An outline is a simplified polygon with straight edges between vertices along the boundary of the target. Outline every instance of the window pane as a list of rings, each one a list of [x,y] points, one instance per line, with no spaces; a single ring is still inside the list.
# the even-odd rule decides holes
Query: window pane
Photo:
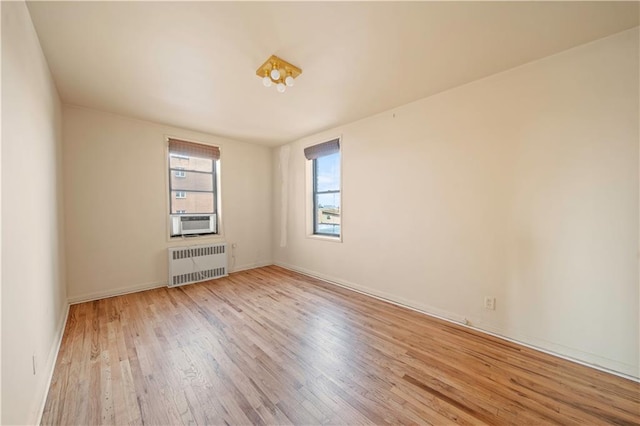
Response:
[[[213,160],[195,157],[189,157],[170,154],[170,168],[177,169],[199,171],[207,172],[211,173],[213,170]]]
[[[213,191],[213,175],[209,173],[200,173],[181,170],[173,170],[171,173],[171,188],[174,190],[209,191]]]
[[[340,225],[338,224],[317,224],[316,234],[326,234],[338,236],[340,235]]]
[[[338,235],[340,234],[340,225],[341,221],[340,208],[340,193],[333,193],[329,194],[316,194],[316,201],[315,232],[318,233]]]
[[[333,190],[340,190],[340,152],[326,156],[320,157],[315,160],[316,164],[316,192],[319,192]]]
[[[210,214],[215,213],[214,206],[214,192],[206,192],[172,191],[171,196],[172,197],[171,204],[172,209],[171,213],[174,214],[180,213],[193,214]]]

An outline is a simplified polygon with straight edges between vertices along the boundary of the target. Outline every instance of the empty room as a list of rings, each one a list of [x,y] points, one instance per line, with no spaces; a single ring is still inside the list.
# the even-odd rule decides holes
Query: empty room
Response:
[[[635,1],[501,2],[325,2],[1,1],[1,328],[0,423],[4,425],[149,425],[482,424],[640,424],[640,3]]]

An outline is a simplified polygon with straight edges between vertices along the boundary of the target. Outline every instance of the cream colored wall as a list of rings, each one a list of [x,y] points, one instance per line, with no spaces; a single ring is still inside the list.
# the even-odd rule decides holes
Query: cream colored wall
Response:
[[[274,259],[277,263],[458,321],[469,320],[473,326],[593,364],[639,377],[638,241],[638,139],[638,32],[636,28],[353,123],[291,143],[287,248],[281,248],[274,237]],[[342,134],[343,174],[343,244],[305,238],[305,162],[302,148]],[[274,236],[279,234],[280,194],[274,192]],[[483,309],[483,296],[497,297],[496,311]],[[274,183],[278,181],[278,150],[274,150]]]
[[[2,424],[33,424],[37,422],[47,390],[67,309],[65,286],[62,211],[61,154],[61,105],[27,9],[23,2],[3,2],[2,9],[2,241]],[[36,375],[32,371],[32,355],[36,356]]]
[[[271,264],[271,160],[268,148],[91,110],[65,106],[63,110],[65,207],[68,291],[70,301],[87,300],[166,284],[168,278],[167,247],[186,244],[200,244],[221,240],[238,244],[230,263],[230,271]],[[219,145],[221,149],[221,209],[224,237],[168,241],[168,212],[166,156],[166,136],[170,136]]]
[[[2,142],[2,120],[0,116],[0,333],[2,328],[2,252],[2,246],[1,242],[2,236],[2,228],[1,224],[2,220],[2,208],[1,187],[2,181],[1,177],[2,173],[2,154],[1,150]],[[2,346],[2,339],[0,334],[0,423],[2,423]],[[2,71],[1,62],[2,62],[1,55],[2,53],[1,40],[0,36],[0,115],[1,113],[2,81]],[[0,2],[0,35],[2,32],[2,2]]]

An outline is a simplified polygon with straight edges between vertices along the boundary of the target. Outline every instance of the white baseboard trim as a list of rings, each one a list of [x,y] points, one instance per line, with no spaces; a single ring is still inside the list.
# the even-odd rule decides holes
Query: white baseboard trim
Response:
[[[77,296],[69,297],[68,301],[71,305],[75,304],[103,299],[126,294],[139,292],[156,288],[168,286],[167,282],[156,282],[152,283],[146,283],[128,287],[124,287],[102,291],[95,292]]]
[[[132,286],[95,292],[77,296],[69,297],[68,300],[69,304],[75,304],[98,300],[111,297],[127,294],[134,293],[167,286],[168,282],[154,282],[152,283],[148,283]],[[270,261],[263,261],[250,264],[247,264],[236,267],[233,270],[229,270],[230,273],[243,271],[271,265],[274,263]]]
[[[62,320],[58,325],[56,336],[56,339],[49,353],[46,366],[47,376],[44,392],[40,402],[39,408],[37,412],[37,421],[31,424],[41,424],[43,414],[46,402],[51,385],[64,333],[68,319],[70,304],[67,302],[65,314],[62,316]]]
[[[238,266],[229,271],[231,273],[239,272],[252,269],[268,266],[273,265],[273,261],[262,261],[260,262],[259,262],[248,264]]]
[[[577,350],[526,336],[516,335],[512,337],[507,336],[504,331],[494,327],[481,328],[468,324],[467,321],[473,324],[481,322],[471,318],[448,312],[444,310],[412,301],[384,292],[353,283],[334,277],[282,262],[276,261],[274,264],[283,268],[325,281],[325,282],[381,300],[433,317],[465,327],[495,337],[575,363],[640,383],[640,373],[635,373],[632,366]],[[619,370],[603,366],[595,362],[591,362],[578,358],[578,356],[590,359],[601,359],[610,364],[617,364]],[[544,347],[544,342],[553,346],[555,351]],[[561,349],[565,349],[572,354],[560,353]]]

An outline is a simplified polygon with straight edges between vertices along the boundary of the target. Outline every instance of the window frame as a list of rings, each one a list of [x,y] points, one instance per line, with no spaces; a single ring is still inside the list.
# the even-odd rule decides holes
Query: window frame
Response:
[[[317,166],[316,159],[309,160],[305,158],[306,186],[306,205],[307,209],[306,220],[306,237],[312,239],[342,243],[344,235],[344,208],[343,185],[343,162],[344,156],[342,142],[342,136],[338,136],[316,141],[304,147],[304,148],[320,144],[334,140],[338,140],[339,146],[339,171],[340,175],[339,190],[325,191],[318,192],[316,182],[316,170]],[[340,217],[340,234],[320,233],[316,232],[317,208],[317,193],[339,193]]]
[[[313,235],[336,238],[340,238],[342,231],[342,223],[340,223],[340,232],[336,234],[327,232],[321,232],[317,230],[318,220],[318,195],[329,194],[338,194],[341,202],[341,189],[336,190],[318,191],[317,179],[318,175],[318,163],[317,165],[318,158],[308,161],[312,161],[312,191],[313,213]],[[339,161],[341,167],[341,155],[340,155]],[[340,188],[342,177],[340,173]],[[341,151],[337,152],[341,154]],[[339,210],[342,210],[341,206]]]
[[[222,209],[221,168],[222,146],[217,143],[211,143],[193,140],[179,136],[164,134],[165,167],[166,179],[165,178],[166,216],[167,241],[172,242],[186,237],[178,235],[171,235],[172,217],[187,215],[215,215],[216,225],[216,233],[210,233],[189,235],[189,239],[202,239],[219,241],[224,239],[224,233]],[[214,213],[172,213],[173,190],[171,181],[173,172],[178,171],[188,171],[183,168],[171,168],[171,154],[168,141],[172,139],[217,148],[219,152],[218,158],[213,158],[212,172],[208,172],[192,171],[196,173],[212,174],[212,191],[180,191],[185,192],[195,192],[213,193]],[[172,154],[178,158],[188,159],[192,157],[178,154]]]

